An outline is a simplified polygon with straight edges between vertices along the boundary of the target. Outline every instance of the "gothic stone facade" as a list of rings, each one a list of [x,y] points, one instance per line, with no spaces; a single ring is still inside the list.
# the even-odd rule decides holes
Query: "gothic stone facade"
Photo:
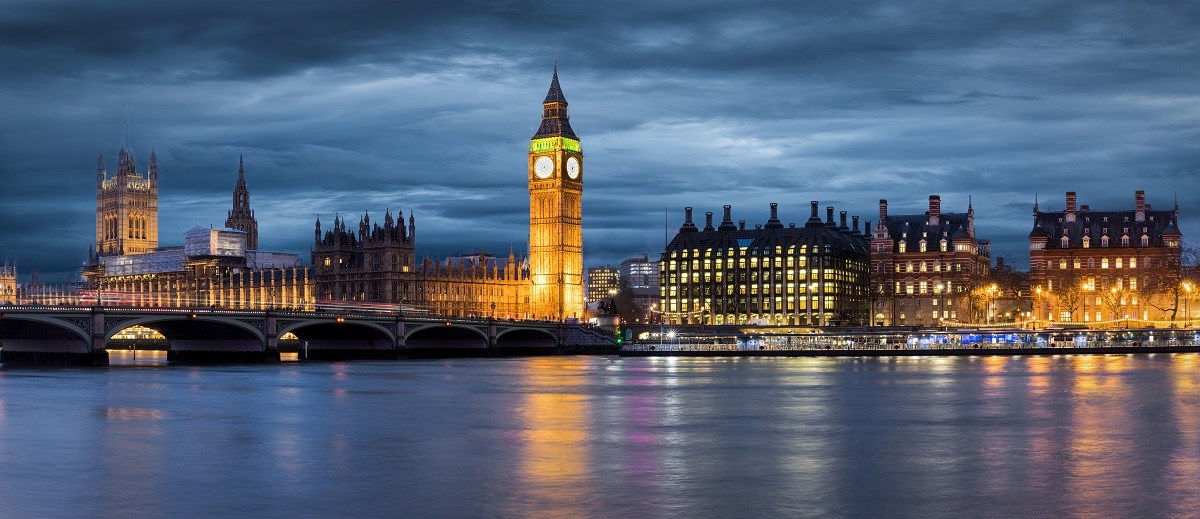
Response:
[[[583,155],[579,140],[570,125],[566,100],[559,85],[556,67],[544,104],[542,121],[529,146],[527,179],[530,196],[529,258],[516,258],[511,252],[506,262],[484,253],[470,254],[435,261],[431,259],[415,262],[415,220],[410,211],[407,230],[400,216],[395,220],[386,212],[383,225],[372,224],[367,214],[360,219],[357,234],[347,229],[347,222],[335,217],[334,228],[322,235],[319,218],[312,253],[318,297],[333,302],[355,301],[410,305],[435,315],[551,319],[582,318],[584,310],[582,243],[582,211]]]
[[[83,289],[70,294],[75,303],[175,307],[265,308],[271,307],[311,308],[315,291],[308,269],[280,254],[245,252],[257,248],[257,224],[249,204],[249,195],[244,176],[244,161],[239,157],[239,171],[227,224],[245,233],[247,241],[240,254],[230,255],[222,253],[186,255],[182,248],[158,248],[158,167],[156,154],[152,153],[146,177],[138,176],[132,156],[122,149],[119,155],[118,175],[106,179],[103,157],[98,160],[97,183],[97,228],[96,243],[85,266]],[[118,272],[109,270],[108,265],[127,265]]]
[[[99,156],[97,162],[96,206],[96,229],[95,252],[99,254],[136,254],[150,251],[158,246],[158,167],[156,154],[152,152],[149,158],[149,166],[145,177],[138,173],[133,155],[122,147],[118,155],[118,170],[116,176],[108,177],[103,155]]]

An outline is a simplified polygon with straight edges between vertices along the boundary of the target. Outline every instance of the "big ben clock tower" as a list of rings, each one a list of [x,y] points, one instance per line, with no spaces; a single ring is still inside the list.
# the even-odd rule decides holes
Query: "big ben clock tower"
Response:
[[[533,137],[529,149],[528,178],[530,197],[529,267],[530,271],[530,310],[534,318],[557,320],[583,317],[584,303],[581,209],[583,177],[583,156],[579,140],[570,126],[567,110],[568,104],[560,87],[555,64],[552,81],[543,105],[543,116],[539,129]]]

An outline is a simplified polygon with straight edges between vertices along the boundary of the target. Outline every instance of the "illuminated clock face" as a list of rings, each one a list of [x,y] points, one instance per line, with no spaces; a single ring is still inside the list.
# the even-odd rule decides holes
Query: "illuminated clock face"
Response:
[[[554,168],[554,163],[553,159],[547,156],[542,156],[535,160],[535,174],[540,178],[544,179],[550,177]]]
[[[580,167],[579,160],[575,157],[570,157],[566,163],[566,170],[569,178],[574,179],[578,179],[580,172]]]

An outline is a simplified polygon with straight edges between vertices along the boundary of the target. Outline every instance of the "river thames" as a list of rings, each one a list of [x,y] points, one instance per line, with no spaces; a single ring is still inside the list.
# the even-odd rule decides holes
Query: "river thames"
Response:
[[[1194,517],[1200,509],[1200,356],[1193,354],[1022,357],[812,358],[733,359],[559,357],[218,366],[115,366],[110,368],[0,369],[0,517],[664,517]],[[140,353],[138,364],[162,363],[161,354]],[[130,354],[113,352],[113,364],[131,364]]]

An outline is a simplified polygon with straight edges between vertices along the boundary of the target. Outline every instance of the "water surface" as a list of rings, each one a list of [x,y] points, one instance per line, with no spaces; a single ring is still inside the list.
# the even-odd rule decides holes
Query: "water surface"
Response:
[[[1054,356],[1050,357],[794,358],[750,359],[562,357],[187,367],[158,365],[99,369],[0,369],[0,517],[397,517],[1103,517],[1195,516],[1200,508],[1200,357],[1194,354]],[[150,352],[138,352],[138,364],[163,364]],[[130,363],[129,353],[114,353],[114,364]]]

